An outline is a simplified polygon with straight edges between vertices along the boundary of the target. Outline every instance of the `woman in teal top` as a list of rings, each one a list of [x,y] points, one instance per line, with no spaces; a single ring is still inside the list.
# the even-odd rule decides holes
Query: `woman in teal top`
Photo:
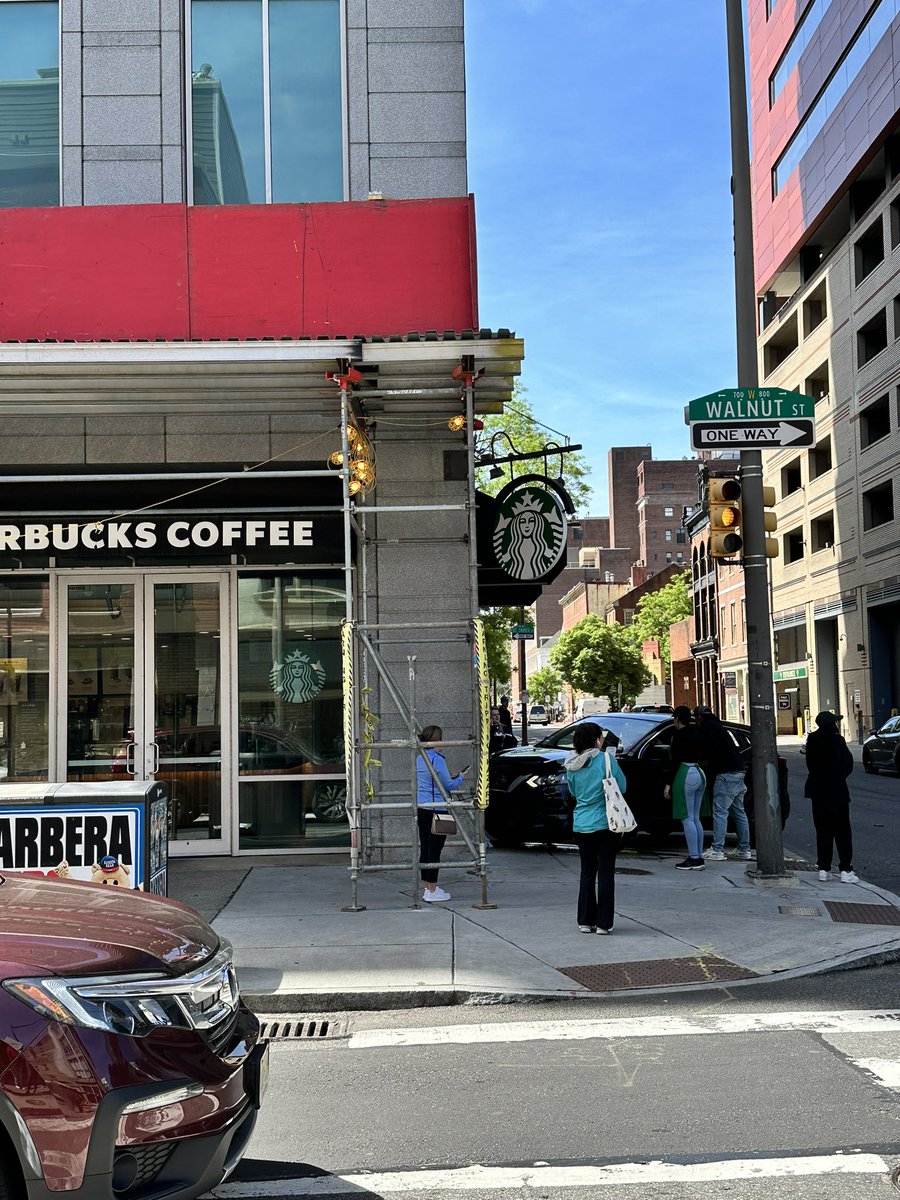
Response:
[[[628,784],[613,755],[603,749],[604,730],[595,722],[585,722],[576,726],[573,735],[573,753],[565,762],[568,789],[575,802],[573,821],[574,836],[580,852],[581,868],[577,914],[578,928],[583,933],[611,934],[614,921],[615,860],[622,841],[622,835],[610,832],[607,820],[603,780],[608,771],[616,780],[624,796]]]

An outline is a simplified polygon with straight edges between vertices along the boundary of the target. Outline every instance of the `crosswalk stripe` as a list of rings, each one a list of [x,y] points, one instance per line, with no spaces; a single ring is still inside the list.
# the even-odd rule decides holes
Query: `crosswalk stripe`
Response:
[[[873,1076],[878,1083],[888,1089],[893,1090],[900,1090],[900,1062],[892,1060],[869,1058],[850,1058],[849,1060]]]
[[[347,1045],[354,1050],[384,1047],[435,1045],[461,1045],[477,1043],[506,1043],[542,1040],[580,1040],[626,1038],[651,1038],[708,1034],[744,1034],[758,1032],[813,1032],[825,1034],[866,1033],[900,1030],[900,1010],[849,1010],[830,1012],[789,1012],[705,1015],[683,1017],[666,1015],[596,1020],[502,1022],[415,1028],[361,1030],[352,1034]]]
[[[676,1183],[697,1184],[782,1177],[887,1174],[888,1164],[876,1154],[863,1153],[775,1158],[757,1158],[687,1163],[658,1161],[590,1166],[489,1167],[477,1165],[454,1169],[352,1174],[267,1182],[223,1184],[211,1194],[223,1200],[250,1200],[257,1197],[324,1197],[344,1195],[359,1187],[366,1196],[399,1195],[415,1196],[434,1191],[482,1192],[530,1187],[543,1189]]]

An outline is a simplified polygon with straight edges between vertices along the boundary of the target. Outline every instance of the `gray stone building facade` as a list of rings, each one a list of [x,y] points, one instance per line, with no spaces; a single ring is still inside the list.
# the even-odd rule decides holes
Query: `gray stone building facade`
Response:
[[[164,778],[172,793],[171,841],[176,854],[347,850],[344,678],[341,663],[341,622],[377,626],[371,641],[406,699],[414,660],[417,723],[439,723],[451,741],[475,742],[471,620],[478,606],[470,479],[473,424],[450,430],[448,419],[466,414],[465,372],[478,376],[473,409],[497,412],[508,398],[524,352],[514,334],[479,330],[474,295],[474,231],[467,188],[463,0],[334,0],[333,4],[240,5],[253,16],[252,36],[229,18],[229,0],[0,0],[0,42],[20,45],[14,71],[0,53],[0,75],[40,78],[45,127],[52,126],[53,79],[58,80],[59,193],[37,177],[30,191],[0,168],[0,253],[15,244],[16,271],[0,277],[0,470],[8,484],[0,518],[0,613],[6,624],[7,685],[0,699],[0,740],[9,782]],[[391,743],[409,732],[370,656],[357,647],[356,699],[372,720],[367,737]],[[410,755],[386,749],[364,770],[360,753],[350,784],[375,796],[410,794]],[[370,820],[371,859],[414,856],[409,815]],[[22,19],[46,21],[58,18],[58,62],[46,35],[31,63]],[[473,761],[473,744],[449,752],[457,767]],[[342,445],[342,381],[349,397]]]

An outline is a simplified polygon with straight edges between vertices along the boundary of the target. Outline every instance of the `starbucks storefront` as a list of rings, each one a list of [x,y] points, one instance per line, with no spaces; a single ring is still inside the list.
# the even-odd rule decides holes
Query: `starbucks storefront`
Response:
[[[160,780],[170,788],[170,852],[226,854],[339,849],[348,844],[342,736],[340,625],[346,610],[340,513],[326,508],[277,512],[267,505],[265,511],[167,514],[86,521],[82,515],[4,517],[0,522],[0,773],[5,783]]]

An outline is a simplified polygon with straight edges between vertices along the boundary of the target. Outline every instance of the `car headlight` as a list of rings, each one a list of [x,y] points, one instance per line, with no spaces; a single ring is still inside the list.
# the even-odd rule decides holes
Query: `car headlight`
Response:
[[[213,1027],[235,1011],[240,998],[231,958],[231,946],[223,942],[218,952],[207,964],[190,974],[177,977],[151,975],[80,978],[35,978],[5,980],[2,986],[12,995],[46,1017],[62,1023],[126,1036],[143,1037],[158,1028],[205,1029]]]

